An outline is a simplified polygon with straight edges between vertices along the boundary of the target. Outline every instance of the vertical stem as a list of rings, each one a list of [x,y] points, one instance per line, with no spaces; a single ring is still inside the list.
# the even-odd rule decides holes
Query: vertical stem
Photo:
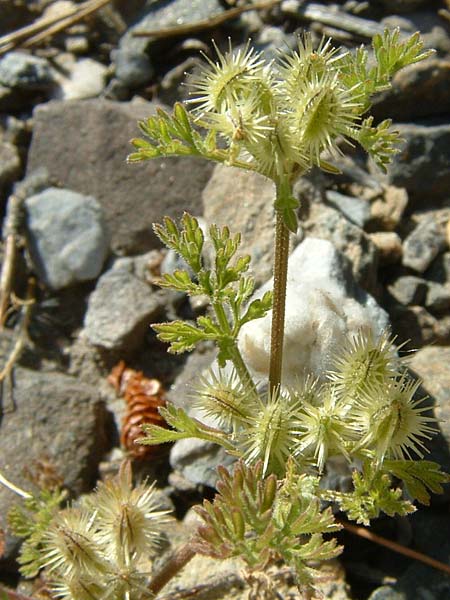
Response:
[[[195,556],[196,552],[190,543],[187,543],[176,550],[155,574],[152,578],[149,585],[149,589],[152,594],[156,595],[172,578],[176,576],[181,569]]]
[[[281,379],[285,317],[286,292],[288,259],[289,251],[289,231],[284,223],[282,210],[275,210],[276,216],[275,239],[274,274],[273,306],[272,313],[271,338],[271,346],[269,376],[269,386],[271,394],[280,385]],[[279,192],[277,188],[277,196]]]

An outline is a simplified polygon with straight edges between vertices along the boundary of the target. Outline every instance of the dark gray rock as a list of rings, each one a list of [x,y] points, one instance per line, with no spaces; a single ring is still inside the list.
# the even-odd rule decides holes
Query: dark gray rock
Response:
[[[370,218],[370,206],[368,202],[360,198],[348,196],[332,190],[328,190],[326,193],[326,197],[329,204],[340,211],[346,218],[354,224],[362,228],[366,225]]]
[[[236,461],[235,457],[228,455],[223,448],[216,444],[196,439],[183,439],[175,443],[170,452],[170,464],[173,469],[180,472],[183,477],[196,484],[215,487],[218,478],[217,469],[217,465],[230,466]]]
[[[396,124],[395,128],[400,132],[400,137],[404,139],[400,153],[394,156],[392,163],[389,167],[386,179],[388,183],[406,188],[411,198],[418,204],[422,202],[426,204],[447,198],[450,193],[450,125],[447,123],[427,125],[410,123],[406,124]]]
[[[448,84],[450,73],[450,61],[446,59],[433,58],[423,62],[417,63],[400,70],[394,77],[390,89],[375,96],[372,112],[377,119],[392,118],[398,121],[409,121],[421,118],[448,114],[450,110],[450,90]]]
[[[110,233],[112,250],[119,254],[137,254],[162,246],[151,229],[152,222],[160,222],[165,214],[178,219],[185,210],[193,214],[201,214],[201,192],[209,178],[213,165],[205,161],[189,158],[158,159],[139,164],[127,165],[124,159],[133,149],[128,140],[141,134],[136,123],[140,119],[144,119],[155,111],[155,105],[142,101],[126,103],[96,100],[64,102],[50,102],[37,108],[32,142],[27,167],[28,172],[40,167],[46,167],[52,179],[60,183],[64,187],[96,198],[102,206]],[[61,136],[62,131],[71,133]]]
[[[143,53],[141,54],[126,48],[124,50],[114,50],[111,56],[115,66],[115,74],[119,82],[128,88],[132,89],[148,83],[154,75],[154,69],[148,56]]]
[[[19,178],[21,169],[21,161],[16,147],[8,142],[0,140],[0,200],[2,199],[8,187]]]
[[[147,2],[139,17],[127,31],[121,39],[117,50],[112,57],[116,65],[116,75],[119,80],[131,87],[137,87],[148,82],[152,74],[151,58],[148,53],[156,41],[149,37],[134,37],[132,32],[137,31],[156,30],[178,25],[191,23],[206,19],[223,12],[223,8],[219,0],[174,0],[170,2]]]
[[[288,34],[278,27],[265,25],[262,29],[259,34],[255,39],[254,46],[257,51],[263,52],[264,58],[267,62],[277,59],[279,54],[279,50],[287,51],[295,49],[297,45],[297,37],[293,34]]]
[[[123,258],[116,261],[113,267],[100,278],[94,291],[90,296],[82,335],[93,345],[107,350],[124,351],[132,351],[140,346],[151,323],[157,320],[163,310],[165,296],[163,292],[155,292],[146,281],[144,271],[148,255],[135,258]]]
[[[427,309],[433,312],[441,312],[446,310],[450,308],[450,285],[444,285],[434,282],[428,282],[428,292],[427,292],[425,305]]]
[[[427,279],[439,283],[450,283],[450,252],[444,252],[437,257],[432,263],[425,275]]]
[[[428,0],[381,0],[381,4],[382,4],[386,12],[399,13],[397,14],[409,13],[421,7],[426,7],[428,3]]]
[[[396,335],[399,343],[408,342],[408,348],[415,350],[429,344],[442,343],[448,343],[444,340],[447,336],[446,332],[442,330],[436,317],[429,312],[423,306],[414,305],[407,307],[397,304],[389,309],[389,314],[391,319],[393,335]]]
[[[418,562],[409,566],[392,588],[384,586],[371,594],[369,600],[446,600],[450,595],[450,579],[438,570]],[[447,564],[450,558],[450,527],[448,518],[444,515],[434,514],[425,510],[419,511],[409,518],[412,526],[414,549]]]
[[[106,427],[107,422],[105,409],[96,389],[82,383],[78,379],[54,372],[40,373],[16,366],[14,373],[14,387],[8,391],[14,402],[14,408],[3,412],[0,429],[0,471],[12,482],[26,490],[32,490],[33,486],[26,474],[27,469],[33,471],[35,461],[49,460],[72,493],[77,494],[88,491],[96,482],[98,465],[108,445]],[[6,516],[9,509],[18,499],[17,495],[0,485],[0,528],[6,528]],[[15,547],[14,539],[7,535],[5,559],[9,559]]]
[[[53,82],[53,76],[48,61],[42,58],[36,57],[30,54],[12,51],[7,53],[0,61],[0,84],[8,88],[12,88],[24,91],[31,91],[44,89],[49,87]]]
[[[424,302],[427,291],[427,283],[425,280],[415,276],[402,276],[396,279],[394,283],[388,286],[389,293],[401,304],[406,306],[411,305],[420,305]]]
[[[109,239],[101,207],[95,198],[65,189],[50,188],[27,199],[25,203],[27,214],[27,226],[29,246],[34,266],[41,280],[55,290],[84,281],[95,279],[100,273],[109,251]]]
[[[425,272],[437,255],[446,249],[447,245],[445,227],[447,216],[437,211],[426,215],[406,238],[403,244],[403,265],[421,273]]]

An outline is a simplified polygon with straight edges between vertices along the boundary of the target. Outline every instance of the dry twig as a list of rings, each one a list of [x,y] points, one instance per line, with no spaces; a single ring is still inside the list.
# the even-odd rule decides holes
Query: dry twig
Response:
[[[280,3],[283,0],[266,0],[268,1],[259,2],[230,9],[218,15],[193,23],[156,30],[137,30],[131,33],[136,37],[152,37],[156,39],[167,38],[177,36],[189,35],[216,27],[227,21],[235,18],[241,14],[248,11],[269,9]]]
[[[378,535],[363,527],[356,526],[346,522],[342,522],[343,528],[354,534],[373,542],[388,548],[396,552],[413,559],[419,561],[445,573],[450,575],[450,566],[426,555],[420,552],[411,549]]]
[[[108,4],[112,0],[87,0],[87,1],[67,11],[65,14],[53,17],[45,17],[37,20],[33,23],[14,32],[0,37],[0,55],[4,54],[10,50],[18,46],[28,48],[58,33],[74,24]]]

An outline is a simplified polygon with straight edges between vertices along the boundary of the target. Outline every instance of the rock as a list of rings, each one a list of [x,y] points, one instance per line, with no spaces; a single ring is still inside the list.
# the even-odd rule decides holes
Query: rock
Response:
[[[431,264],[431,265],[425,274],[427,279],[435,282],[444,284],[446,283],[450,283],[450,252],[444,252],[437,257]]]
[[[433,282],[428,282],[428,291],[426,297],[425,305],[427,309],[433,312],[441,312],[447,310],[450,306],[450,286],[437,283]]]
[[[414,350],[430,344],[436,343],[440,339],[442,344],[445,337],[445,332],[440,331],[438,320],[423,307],[415,305],[407,307],[401,305],[397,305],[390,308],[389,313],[392,325],[392,332],[397,338],[399,343],[407,342],[407,347]]]
[[[396,591],[392,587],[385,585],[375,590],[370,596],[367,600],[407,600],[404,594]]]
[[[302,223],[306,235],[326,239],[332,242],[335,248],[347,256],[351,260],[353,273],[357,283],[368,291],[372,292],[376,290],[378,260],[376,247],[365,233],[357,226],[351,223],[336,210],[331,207],[320,204],[311,203],[307,217]]]
[[[370,209],[372,222],[373,226],[384,231],[394,231],[400,223],[408,203],[408,195],[405,189],[392,186],[387,186],[384,192],[383,198],[380,198],[371,203]]]
[[[381,4],[382,4],[386,12],[396,13],[400,14],[412,12],[417,9],[423,6],[427,6],[427,0],[381,0]]]
[[[31,9],[30,3],[24,2],[11,2],[11,0],[0,0],[0,13],[1,17],[0,22],[0,34],[8,34],[22,26],[23,26],[33,21],[36,18]]]
[[[26,490],[34,489],[26,473],[28,468],[31,472],[38,461],[49,461],[72,494],[79,494],[92,488],[96,481],[98,465],[107,448],[106,413],[96,389],[86,385],[75,378],[55,372],[40,373],[16,366],[14,372],[14,410],[3,412],[0,430],[0,472],[11,481]],[[7,511],[18,501],[17,495],[0,485],[0,527],[5,528]],[[15,546],[15,540],[8,535],[5,559],[10,558]]]
[[[446,221],[439,212],[431,212],[424,217],[404,241],[403,246],[403,265],[408,267],[420,273],[425,272],[437,255],[441,252],[446,249],[447,245],[445,230]]]
[[[293,34],[288,34],[278,27],[266,25],[262,27],[254,42],[254,46],[256,50],[263,53],[265,61],[269,62],[278,58],[280,48],[287,52],[296,48],[297,46],[297,37]]]
[[[447,84],[450,76],[450,63],[448,59],[432,58],[425,61],[411,65],[399,71],[394,77],[390,89],[374,96],[374,105],[371,111],[377,120],[392,118],[397,121],[411,121],[421,118],[448,114],[450,110],[450,90]]]
[[[100,347],[106,350],[125,351],[131,352],[140,346],[151,323],[158,319],[163,310],[164,292],[154,292],[144,278],[144,270],[148,255],[144,255],[136,258],[123,258],[116,261],[112,268],[100,277],[96,287],[89,299],[83,333],[91,345]]]
[[[10,143],[0,139],[0,202],[4,199],[10,185],[19,178],[21,169],[21,161],[16,147]]]
[[[6,87],[28,92],[45,89],[52,85],[54,80],[48,61],[42,58],[37,57],[26,53],[13,51],[7,53],[0,61],[0,84]]]
[[[410,276],[406,275],[397,278],[394,283],[388,286],[389,293],[401,304],[406,306],[411,305],[420,305],[424,302],[427,291],[427,283],[425,280],[415,276]]]
[[[340,211],[349,221],[362,228],[366,225],[370,217],[370,205],[364,200],[359,198],[347,196],[332,190],[328,190],[326,193],[326,198],[329,204]]]
[[[240,170],[222,165],[217,165],[210,180],[203,192],[204,217],[208,224],[216,224],[221,227],[225,225],[229,226],[232,233],[240,232],[242,236],[242,242],[238,252],[242,254],[250,254],[252,260],[250,268],[258,286],[271,277],[272,269],[274,234],[274,211],[273,207],[275,191],[273,182],[256,173]]]
[[[400,137],[404,139],[400,152],[394,156],[386,177],[387,183],[406,189],[411,199],[418,205],[422,202],[428,205],[432,202],[436,202],[447,197],[450,193],[450,125],[446,122],[441,124],[396,124],[395,128],[399,131]]]
[[[371,594],[369,600],[442,600],[450,596],[450,580],[438,570],[419,562],[410,565],[392,588],[384,586]],[[432,513],[425,510],[420,510],[409,518],[413,529],[413,548],[448,565],[450,555],[450,545],[449,541],[450,527],[446,516]]]
[[[66,102],[53,101],[35,109],[35,124],[27,168],[28,172],[42,166],[47,168],[51,177],[65,187],[81,193],[94,196],[102,206],[111,236],[111,244],[113,251],[119,254],[135,254],[144,252],[162,245],[150,229],[153,222],[162,220],[164,214],[178,219],[184,210],[194,214],[201,214],[201,191],[208,180],[213,167],[210,163],[192,158],[182,158],[159,159],[136,165],[126,165],[125,158],[133,150],[128,140],[139,135],[137,120],[146,118],[155,111],[155,105],[142,101],[121,103],[103,100],[87,100]],[[70,135],[61,135],[61,131],[70,131]]]
[[[437,460],[441,464],[443,469],[448,472],[450,468],[450,371],[448,367],[450,360],[450,347],[428,346],[413,354],[408,365],[423,381],[422,387],[424,392],[433,399],[434,415],[437,420],[441,436],[433,438],[433,442],[426,445],[432,449],[433,456],[432,460]]]
[[[380,266],[388,265],[397,263],[401,261],[403,251],[401,239],[395,232],[386,232],[377,232],[369,234],[369,238],[378,251]]]
[[[144,53],[140,54],[128,49],[121,50],[113,50],[111,57],[115,65],[115,74],[118,81],[125,86],[132,89],[148,83],[153,77],[155,72],[148,56]]]
[[[172,448],[170,454],[170,464],[173,469],[179,472],[184,477],[190,481],[198,485],[205,485],[214,488],[218,479],[217,468],[218,465],[230,466],[235,462],[236,458],[230,455],[220,446],[216,444],[193,438],[178,440]]]
[[[95,279],[100,273],[109,251],[108,236],[101,207],[95,199],[66,189],[49,188],[44,191],[27,199],[25,203],[27,214],[27,233],[32,260],[40,279],[53,289],[59,289],[79,282]]]
[[[156,30],[178,25],[191,23],[206,19],[220,13],[224,10],[219,0],[173,0],[172,2],[156,3],[147,3],[140,16],[127,31],[121,39],[117,50],[113,53],[112,58],[116,65],[116,77],[126,85],[133,88],[147,83],[153,75],[153,66],[148,51],[157,42],[149,37],[134,37],[133,32],[137,31]]]
[[[107,67],[96,61],[87,57],[75,62],[72,57],[69,65],[65,65],[65,72],[67,76],[57,78],[58,87],[53,95],[55,99],[66,100],[76,100],[97,97],[103,92],[107,73]]]
[[[346,342],[351,335],[356,335],[361,329],[371,332],[376,336],[388,327],[388,316],[377,304],[374,299],[356,285],[352,276],[350,262],[327,240],[307,238],[295,250],[289,258],[286,304],[286,319],[282,378],[285,385],[295,385],[298,380],[311,374],[315,377],[324,377],[325,370],[331,368],[333,356]],[[240,348],[246,364],[263,379],[268,376],[269,363],[271,312],[265,317],[243,325],[239,339]],[[257,296],[273,286],[270,280],[258,291]]]

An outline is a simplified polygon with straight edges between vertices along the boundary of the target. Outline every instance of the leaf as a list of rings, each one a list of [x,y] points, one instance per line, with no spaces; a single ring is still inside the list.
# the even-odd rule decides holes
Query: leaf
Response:
[[[202,317],[200,320],[202,326],[198,327],[183,321],[174,321],[166,323],[162,323],[152,324],[152,328],[158,332],[158,339],[162,341],[170,344],[168,352],[178,354],[193,350],[196,344],[202,341],[209,340],[214,340],[218,337],[216,331],[212,325],[207,327],[208,331],[205,330],[206,323],[212,323],[208,317]]]
[[[162,224],[154,224],[153,229],[155,233],[159,238],[167,247],[172,249],[181,256],[197,275],[202,269],[202,259],[201,255],[203,247],[204,239],[203,233],[196,218],[186,213],[184,213],[180,223],[181,227],[180,230],[172,218],[165,216]]]
[[[252,320],[258,319],[264,317],[266,314],[272,307],[273,294],[272,291],[267,291],[262,297],[261,299],[256,299],[250,303],[245,314],[241,317],[239,322],[240,326]]]
[[[430,495],[428,491],[438,494],[443,494],[443,489],[442,484],[450,483],[450,475],[442,471],[439,465],[435,462],[424,460],[417,461],[407,460],[385,460],[383,464],[383,469],[403,481],[408,492],[411,497],[426,505],[430,505]]]
[[[157,283],[160,287],[167,288],[182,292],[192,296],[196,295],[200,295],[204,293],[204,288],[193,282],[189,273],[184,270],[177,270],[172,273],[163,274],[157,281]]]
[[[386,166],[391,162],[393,155],[399,152],[397,144],[402,141],[399,136],[399,132],[390,128],[392,121],[389,119],[384,120],[375,127],[372,127],[373,117],[369,117],[363,121],[359,129],[352,130],[352,136],[367,152],[373,159],[379,168],[386,173]]]
[[[156,445],[188,438],[196,438],[201,439],[221,445],[230,451],[234,453],[234,446],[227,440],[227,435],[215,429],[211,428],[192,418],[181,408],[179,408],[172,404],[169,404],[164,408],[159,409],[160,414],[173,429],[171,430],[152,424],[143,424],[142,429],[148,437],[139,438],[137,443],[147,445]]]

